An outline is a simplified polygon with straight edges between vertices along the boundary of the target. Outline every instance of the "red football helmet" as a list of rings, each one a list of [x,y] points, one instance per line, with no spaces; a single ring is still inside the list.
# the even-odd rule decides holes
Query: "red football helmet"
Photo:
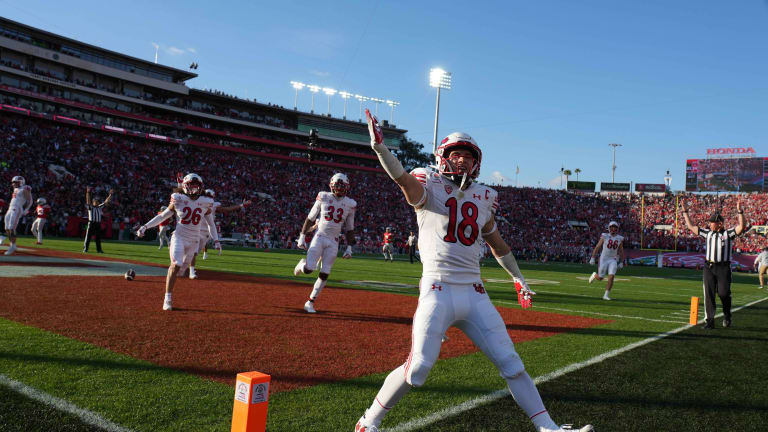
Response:
[[[469,179],[476,179],[479,175],[482,157],[482,153],[479,147],[472,137],[465,133],[459,132],[454,132],[443,139],[437,149],[435,155],[439,172],[450,179],[457,184],[461,184],[465,173]],[[469,168],[466,172],[460,172],[459,168],[449,157],[451,152],[459,149],[464,149],[471,152],[474,160]]]
[[[185,194],[192,196],[199,196],[203,191],[203,183],[202,178],[198,175],[194,173],[189,173],[183,178],[182,185],[182,189]]]
[[[332,176],[330,182],[330,188],[332,193],[338,197],[342,197],[346,195],[349,190],[350,186],[349,180],[345,174],[341,173],[337,173]]]

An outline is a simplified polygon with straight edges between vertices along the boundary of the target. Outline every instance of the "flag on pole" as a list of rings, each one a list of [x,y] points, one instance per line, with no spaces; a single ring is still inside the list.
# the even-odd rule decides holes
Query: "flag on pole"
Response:
[[[516,174],[519,174],[520,170],[518,165],[516,168]]]

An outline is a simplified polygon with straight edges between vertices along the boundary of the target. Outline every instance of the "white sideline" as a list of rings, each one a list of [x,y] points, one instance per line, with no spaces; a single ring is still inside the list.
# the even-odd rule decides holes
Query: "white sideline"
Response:
[[[1,374],[0,375],[0,385],[8,387],[12,390],[29,398],[50,406],[56,409],[73,415],[79,418],[83,422],[101,429],[108,432],[132,432],[131,430],[122,427],[108,420],[93,412],[78,407],[67,401],[48,394]]]
[[[464,412],[505,397],[509,395],[508,390],[504,389],[476,398],[467,401],[455,406],[438,411],[427,416],[408,421],[391,428],[386,429],[385,432],[409,432],[432,424],[449,417],[455,416]],[[647,344],[681,332],[694,326],[689,324],[669,331],[628,345],[597,356],[583,362],[575,363],[541,376],[534,378],[534,383],[538,385],[560,377],[569,373],[601,362]],[[746,304],[731,311],[735,312],[763,301],[768,300],[768,296]],[[723,313],[719,313],[715,318],[721,317]]]

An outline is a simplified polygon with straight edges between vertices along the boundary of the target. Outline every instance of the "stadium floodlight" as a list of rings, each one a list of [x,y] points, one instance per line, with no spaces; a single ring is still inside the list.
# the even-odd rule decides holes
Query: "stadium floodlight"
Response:
[[[343,117],[346,121],[347,107],[347,101],[350,97],[354,96],[353,94],[345,91],[340,91],[339,93],[340,97],[344,100],[344,106]]]
[[[616,148],[622,146],[622,144],[614,143],[612,143],[608,145],[612,147],[613,147],[613,153],[612,174],[612,183],[616,182],[615,181],[616,158]]]
[[[332,96],[338,92],[338,91],[332,88],[327,87],[322,89],[324,93],[328,96],[328,111],[327,113],[329,117],[330,115],[330,100],[331,96]]]
[[[370,100],[370,98],[368,97],[357,94],[354,95],[354,96],[360,103],[360,116],[359,121],[362,122],[362,112],[363,102]]]
[[[297,106],[298,94],[299,90],[301,90],[307,85],[305,84],[300,82],[294,81],[290,81],[290,82],[292,86],[295,90],[295,97],[294,110],[297,110]]]
[[[669,170],[667,170],[664,179],[666,190],[671,192],[671,185],[672,177]]]
[[[316,85],[307,85],[307,87],[312,93],[311,113],[314,113],[314,97],[317,92],[321,89],[321,87]]]
[[[390,124],[394,123],[393,122],[393,115],[395,106],[399,105],[400,103],[395,101],[389,100],[384,101],[391,107],[390,120]]]
[[[375,109],[375,115],[378,116],[378,108],[379,104],[386,102],[384,101],[386,100],[371,97],[370,100],[374,102],[376,104]]]
[[[439,68],[432,68],[430,71],[430,78],[429,80],[430,86],[437,89],[436,102],[436,107],[433,138],[433,153],[436,153],[436,145],[438,134],[439,113],[440,97],[441,89],[451,90],[451,73]]]

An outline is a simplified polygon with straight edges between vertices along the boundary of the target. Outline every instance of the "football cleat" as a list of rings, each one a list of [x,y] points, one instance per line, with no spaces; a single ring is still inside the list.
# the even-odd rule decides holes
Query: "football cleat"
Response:
[[[594,427],[591,425],[586,425],[580,428],[575,428],[570,424],[565,424],[556,429],[550,429],[545,427],[541,427],[537,430],[540,432],[594,432]]]
[[[297,276],[304,274],[303,270],[306,264],[306,259],[302,258],[295,267],[294,270],[294,275]]]
[[[590,277],[588,281],[589,284],[593,283],[593,282],[596,278],[597,277],[597,273],[595,272],[593,272]]]
[[[356,425],[354,431],[355,432],[379,432],[379,431],[378,427],[366,423],[366,419],[364,414],[359,420]]]
[[[612,300],[606,292],[602,298],[603,300],[610,301]]]
[[[313,302],[311,301],[307,301],[304,305],[304,310],[309,313],[316,313],[316,310],[314,309]]]
[[[190,268],[189,276],[189,280],[190,279],[194,280],[198,278],[197,274],[196,274],[195,270],[194,270]]]
[[[172,301],[169,299],[165,299],[163,305],[163,310],[166,311],[171,311],[172,309]]]
[[[13,254],[16,251],[17,247],[15,243],[12,243],[4,254],[4,255],[8,256]]]
[[[203,256],[202,258],[203,260],[207,260],[207,252],[203,252]]]

